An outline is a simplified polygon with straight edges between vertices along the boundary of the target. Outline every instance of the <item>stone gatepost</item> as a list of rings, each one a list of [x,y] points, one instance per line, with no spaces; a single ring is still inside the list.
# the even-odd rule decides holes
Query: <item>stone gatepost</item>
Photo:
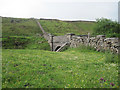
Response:
[[[68,32],[67,37],[69,39],[69,43],[72,39],[72,36],[76,34],[69,33]]]
[[[55,36],[51,35],[50,36],[50,43],[51,51],[53,51],[53,37]]]
[[[87,45],[89,45],[90,37],[90,33],[88,33]]]
[[[97,43],[96,47],[97,45],[97,51],[103,51],[104,49],[105,44],[104,43],[105,35],[98,35],[96,36],[97,40],[96,43]]]

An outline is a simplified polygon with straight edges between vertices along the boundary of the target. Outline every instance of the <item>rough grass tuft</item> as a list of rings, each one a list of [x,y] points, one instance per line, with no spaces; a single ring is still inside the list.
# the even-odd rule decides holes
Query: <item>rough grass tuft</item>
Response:
[[[105,62],[108,63],[118,63],[118,55],[116,54],[114,54],[110,52],[106,51],[105,54]]]

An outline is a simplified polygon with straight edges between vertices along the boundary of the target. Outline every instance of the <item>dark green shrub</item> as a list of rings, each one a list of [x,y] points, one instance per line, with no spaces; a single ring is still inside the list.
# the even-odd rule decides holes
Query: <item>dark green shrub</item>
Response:
[[[100,18],[102,19],[97,19],[96,22],[97,20],[97,24],[94,31],[94,34],[99,35],[99,34],[104,35],[106,35],[108,37],[120,37],[120,24],[118,24],[118,22],[110,20],[111,19]]]
[[[8,37],[2,38],[2,48],[5,49],[33,49],[46,50],[50,50],[50,47],[48,43],[44,38],[40,37],[30,37],[16,36],[10,36]]]
[[[17,37],[7,37],[2,39],[2,47],[5,49],[23,49],[28,46],[26,45],[28,44],[30,39],[29,39],[25,37],[19,37],[15,36]]]

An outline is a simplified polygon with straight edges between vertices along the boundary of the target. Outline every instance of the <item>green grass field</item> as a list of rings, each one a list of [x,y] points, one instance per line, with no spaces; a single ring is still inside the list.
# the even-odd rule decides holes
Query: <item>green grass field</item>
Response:
[[[39,22],[40,22],[42,26],[45,31],[55,35],[65,35],[67,33],[74,33],[78,35],[87,34],[88,34],[88,32],[92,34],[93,31],[96,24],[95,22],[68,22],[57,20],[58,21],[54,20],[39,20]],[[3,30],[2,31],[3,37],[10,36],[36,36],[38,34],[42,34],[42,33],[35,21],[33,19],[29,19],[13,18],[2,18],[3,22],[2,25],[3,29],[2,27]]]
[[[102,87],[111,88],[118,87],[118,65],[117,63],[118,57],[109,53],[97,52],[81,46],[82,47],[76,48],[69,48],[66,50],[62,52],[51,52],[50,49],[49,45],[46,40],[42,37],[42,33],[38,26],[37,26],[36,22],[31,19],[9,18],[3,18],[2,43],[2,87],[5,88],[104,88]],[[67,33],[74,33],[78,35],[85,34],[88,32],[92,33],[94,29],[95,23],[91,22],[67,22],[51,20],[40,20],[40,22],[43,27],[45,31],[51,33],[55,35],[63,35]],[[109,84],[114,82],[114,86],[111,85]]]
[[[84,35],[88,34],[88,32],[92,34],[94,30],[94,28],[96,24],[95,22],[65,22],[61,21],[49,20],[39,20],[39,21],[43,27],[46,32],[49,32],[53,34],[54,35],[64,35],[68,33],[73,33],[77,35]]]
[[[13,88],[11,87],[18,88],[102,88],[104,87],[109,88],[113,86],[110,85],[111,81],[112,82],[116,85],[114,87],[117,87],[118,85],[118,67],[117,63],[105,63],[105,54],[100,52],[92,51],[91,50],[81,51],[78,48],[74,49],[69,49],[63,52],[57,52],[59,53],[41,50],[30,50],[18,49],[20,50],[14,49],[16,50],[10,49],[3,49],[3,55],[2,53],[3,58],[2,62],[3,66],[3,82],[2,84],[3,88]],[[103,83],[99,83],[101,82],[100,78],[104,78],[104,80],[107,80]]]

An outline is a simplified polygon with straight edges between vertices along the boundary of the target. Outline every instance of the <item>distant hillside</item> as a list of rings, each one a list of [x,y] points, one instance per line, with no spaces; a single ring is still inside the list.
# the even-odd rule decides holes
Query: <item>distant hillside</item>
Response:
[[[91,21],[64,21],[53,19],[42,19],[40,20],[39,20],[41,24],[47,33],[48,32],[49,32],[55,35],[63,35],[67,33],[73,33],[78,35],[87,34],[88,34],[88,32],[92,34],[95,26],[97,24],[95,22]]]
[[[37,24],[33,19],[29,19],[13,18],[7,18],[3,17],[2,20],[2,44],[3,48],[8,49],[35,49],[46,50],[50,50],[50,48],[47,41],[42,37],[42,33]]]
[[[87,32],[88,32],[92,33],[95,25],[96,23],[92,21],[62,21],[55,19],[42,19],[40,20],[39,20],[42,26],[46,32],[49,32],[56,35],[62,35],[67,33],[71,33],[80,34],[78,35],[83,34],[87,34]],[[35,21],[31,18],[32,19],[16,18],[7,18],[3,17],[2,19],[3,21],[3,25],[2,23],[3,29],[3,36],[15,35],[20,36],[34,36],[39,33],[41,33],[42,35],[42,33]]]
[[[3,37],[8,36],[35,36],[37,34],[41,33],[42,35],[42,33],[35,21],[31,20],[33,19],[28,19],[14,18],[2,18],[2,23],[3,21],[2,26],[2,31]]]
[[[34,18],[29,19],[21,18],[11,18],[3,17],[2,20],[2,32],[3,48],[4,48],[27,49],[41,49],[50,50],[49,46],[46,40],[42,37],[42,33],[37,24],[33,19]],[[75,21],[73,22],[62,21],[55,19],[42,19],[38,21],[40,22],[42,26],[45,31],[50,33],[54,35],[63,35],[67,33],[73,33],[79,35],[83,34],[92,33],[96,24],[95,22],[78,21],[76,23]]]

